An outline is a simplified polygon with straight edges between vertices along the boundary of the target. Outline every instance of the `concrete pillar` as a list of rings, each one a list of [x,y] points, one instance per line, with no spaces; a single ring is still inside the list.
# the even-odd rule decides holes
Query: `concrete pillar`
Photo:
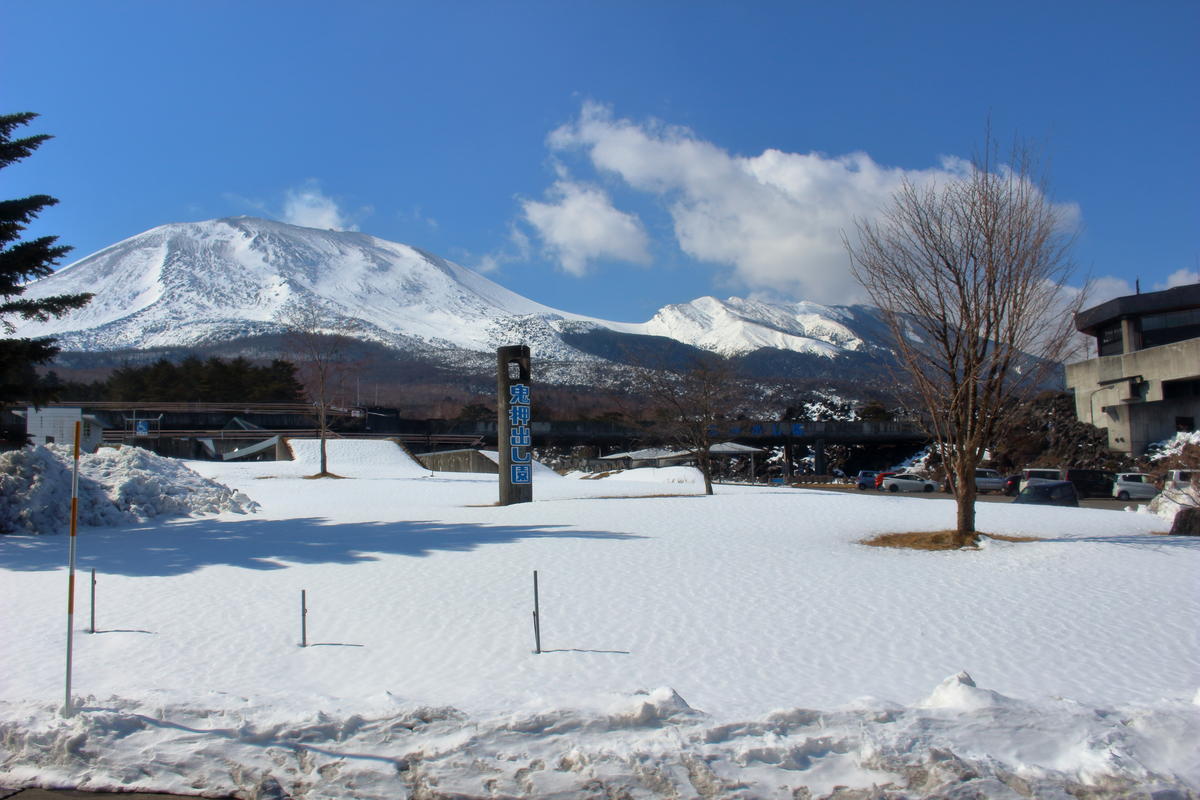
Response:
[[[825,449],[825,439],[818,439],[812,445],[814,453],[814,469],[817,475],[822,475],[826,474],[827,468]]]
[[[529,346],[517,345],[497,348],[497,403],[498,415],[497,442],[499,457],[499,505],[505,505],[532,501],[532,454],[530,404],[531,361]]]
[[[1136,320],[1132,318],[1125,318],[1121,320],[1122,335],[1123,353],[1128,354],[1135,352],[1141,348],[1140,334],[1137,329]]]

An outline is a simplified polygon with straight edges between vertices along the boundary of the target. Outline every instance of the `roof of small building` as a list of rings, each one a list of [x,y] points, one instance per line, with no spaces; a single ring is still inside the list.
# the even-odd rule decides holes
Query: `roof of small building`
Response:
[[[691,457],[693,452],[685,450],[673,450],[658,448],[649,448],[639,450],[612,454],[599,457],[603,460],[618,460],[622,459],[639,460],[657,460],[680,459]],[[712,445],[709,449],[710,453],[716,455],[739,455],[760,452],[764,452],[764,449],[732,442],[725,442]]]

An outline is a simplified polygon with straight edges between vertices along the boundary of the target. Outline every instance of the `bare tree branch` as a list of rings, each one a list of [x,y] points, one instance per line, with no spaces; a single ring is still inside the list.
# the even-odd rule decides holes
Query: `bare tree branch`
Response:
[[[334,477],[328,469],[327,442],[330,430],[330,415],[337,393],[344,389],[345,380],[350,368],[348,354],[353,340],[341,333],[336,321],[312,302],[291,305],[276,315],[276,322],[285,329],[285,347],[297,369],[297,377],[314,409],[320,440],[320,469],[316,477]]]
[[[996,151],[989,132],[982,152],[959,181],[919,187],[906,180],[878,221],[857,221],[857,242],[846,241],[854,276],[883,311],[903,365],[927,413],[929,429],[952,476],[958,506],[957,531],[962,544],[974,538],[975,469],[994,440],[1006,413],[1043,382],[1064,358],[1072,333],[1071,321],[1083,298],[1066,301],[1064,288],[1074,269],[1068,255],[1072,242],[1059,210],[1049,200],[1032,151],[1018,144],[1006,166],[996,166]]]

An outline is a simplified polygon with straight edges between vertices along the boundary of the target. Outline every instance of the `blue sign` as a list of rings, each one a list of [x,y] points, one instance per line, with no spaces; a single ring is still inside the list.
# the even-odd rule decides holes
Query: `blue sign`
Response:
[[[138,436],[146,437],[150,435],[149,420],[135,420],[135,435]]]
[[[510,472],[510,480],[512,484],[528,484],[532,483],[531,434],[529,426],[531,420],[530,411],[531,397],[529,387],[524,384],[514,384],[509,387],[510,398],[509,419],[511,425],[509,438]]]

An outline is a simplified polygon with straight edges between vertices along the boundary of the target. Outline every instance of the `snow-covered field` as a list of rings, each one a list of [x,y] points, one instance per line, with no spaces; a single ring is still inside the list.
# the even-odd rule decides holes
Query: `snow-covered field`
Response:
[[[981,530],[1044,538],[1024,545],[990,540],[979,551],[930,553],[869,548],[856,542],[877,532],[950,528],[951,501],[761,487],[720,487],[712,498],[678,469],[586,481],[539,472],[532,504],[497,507],[495,476],[429,473],[388,443],[336,443],[329,466],[345,480],[313,480],[315,449],[301,442],[296,463],[187,463],[193,470],[260,503],[259,510],[81,528],[74,679],[79,714],[63,719],[67,536],[0,535],[0,787],[49,786],[163,791],[244,798],[619,797],[1069,797],[1086,789],[1091,797],[1194,797],[1200,790],[1200,540],[1159,535],[1169,524],[1148,514],[991,504],[977,507]],[[539,571],[543,654],[533,653],[532,571]],[[87,633],[91,568],[97,569],[96,634]],[[307,591],[309,647],[300,647],[300,591]]]

